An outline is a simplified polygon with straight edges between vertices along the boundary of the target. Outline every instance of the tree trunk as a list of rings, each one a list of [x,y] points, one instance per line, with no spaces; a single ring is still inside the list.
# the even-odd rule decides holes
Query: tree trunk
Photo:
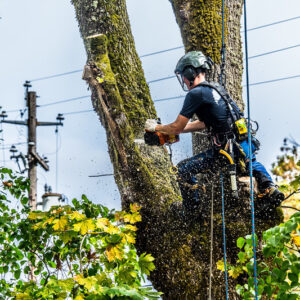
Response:
[[[208,223],[206,218],[200,218],[197,212],[189,218],[182,216],[176,206],[170,204],[180,202],[181,198],[175,175],[171,172],[171,164],[165,147],[148,146],[143,142],[144,124],[147,118],[155,118],[156,114],[144,76],[140,61],[136,51],[127,13],[125,0],[72,0],[87,53],[87,63],[84,69],[83,77],[88,83],[91,89],[93,106],[106,130],[109,152],[114,169],[115,178],[121,194],[123,209],[128,208],[129,204],[135,202],[142,206],[142,218],[137,235],[137,248],[139,253],[148,252],[155,257],[156,270],[152,272],[150,278],[155,288],[164,292],[164,299],[207,299],[208,287],[208,266],[210,249]],[[215,198],[215,236],[219,238],[214,240],[214,299],[222,299],[224,294],[223,275],[215,270],[215,263],[222,258],[221,243],[221,221],[219,198]],[[235,233],[228,232],[229,248],[234,244],[235,238],[250,230],[242,220],[234,220],[232,224],[238,228]],[[187,25],[182,26],[186,48],[190,50],[190,37]],[[217,3],[221,1],[197,1],[205,8],[208,15],[211,2]],[[240,81],[230,80],[226,81],[236,88],[236,94],[240,93]],[[203,186],[203,198],[210,203],[211,192]],[[183,22],[177,13],[182,1],[173,1],[178,22]],[[235,70],[235,66],[239,66],[240,53],[235,56],[238,62],[228,67],[228,73]],[[215,61],[218,55],[217,45],[212,55]],[[240,66],[236,74],[242,75]],[[193,43],[199,44],[198,36]],[[240,43],[238,35],[236,43]],[[216,4],[215,11],[220,5]]]

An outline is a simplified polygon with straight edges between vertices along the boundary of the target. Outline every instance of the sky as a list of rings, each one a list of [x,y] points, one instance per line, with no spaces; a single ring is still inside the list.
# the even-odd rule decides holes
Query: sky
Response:
[[[38,121],[55,121],[58,113],[65,113],[64,126],[59,128],[58,141],[58,153],[56,149],[56,136],[54,127],[39,127],[37,134],[37,150],[40,155],[45,155],[49,158],[50,171],[46,172],[38,166],[38,199],[43,193],[43,187],[45,183],[52,186],[53,191],[65,194],[70,200],[75,197],[80,198],[81,194],[86,194],[93,202],[103,204],[111,208],[120,209],[120,195],[112,177],[88,177],[92,175],[112,173],[113,170],[107,150],[106,136],[95,112],[87,112],[76,114],[66,114],[93,109],[89,97],[81,99],[43,107],[43,105],[67,99],[90,95],[86,84],[81,78],[81,72],[44,80],[33,80],[39,78],[82,69],[86,61],[86,56],[71,1],[53,0],[29,0],[23,1],[0,0],[0,42],[1,46],[0,65],[0,106],[7,111],[25,108],[23,83],[27,80],[32,80],[32,91],[36,91],[38,96]],[[252,86],[250,90],[251,116],[261,124],[258,136],[263,146],[257,158],[269,169],[275,160],[284,137],[291,136],[299,142],[300,138],[299,123],[299,78],[265,84]],[[182,46],[182,41],[169,0],[127,0],[128,11],[138,54],[142,55],[174,47]],[[295,48],[249,60],[250,83],[270,80],[300,74],[300,46]],[[300,18],[291,21],[249,32],[248,37],[249,56],[255,55],[300,44],[298,32],[300,25]],[[262,25],[300,16],[300,0],[252,0],[247,3],[248,29]],[[183,48],[153,56],[141,58],[147,81],[173,75],[175,65],[184,52]],[[27,132],[26,127],[3,124],[3,140],[0,146],[0,164],[17,170],[17,166],[10,158],[9,148],[11,144],[27,142]],[[150,84],[151,94],[154,100],[176,96],[185,95],[176,78]],[[163,123],[173,122],[180,111],[184,98],[154,103]],[[175,163],[192,155],[191,135],[181,135],[181,142],[173,145],[174,159]],[[20,120],[20,113],[16,111],[8,113],[8,120]],[[17,145],[18,150],[26,153],[26,145]],[[58,168],[56,168],[56,151],[58,158]]]

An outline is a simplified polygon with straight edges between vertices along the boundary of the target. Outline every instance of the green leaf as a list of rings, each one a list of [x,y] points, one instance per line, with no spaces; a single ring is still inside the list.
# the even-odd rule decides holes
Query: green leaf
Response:
[[[241,249],[242,249],[245,243],[245,239],[243,237],[239,237],[237,241],[237,247]]]
[[[291,280],[293,282],[298,282],[299,278],[299,272],[298,274],[292,273],[288,273],[288,277],[290,281]]]
[[[20,278],[21,270],[19,269],[20,270],[16,270],[14,273],[14,275],[15,279],[19,279]]]
[[[56,265],[53,261],[49,261],[47,262],[50,267],[55,268],[56,268]]]
[[[238,255],[240,263],[242,263],[242,264],[246,262],[247,260],[247,258],[246,253],[242,252],[239,252]]]
[[[112,244],[116,244],[120,242],[122,239],[122,237],[121,236],[117,234],[114,234],[112,235],[107,238],[107,242]]]

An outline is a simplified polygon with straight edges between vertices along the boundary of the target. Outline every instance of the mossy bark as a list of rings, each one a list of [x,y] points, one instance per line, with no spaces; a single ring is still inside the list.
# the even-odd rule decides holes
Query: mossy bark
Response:
[[[181,199],[180,192],[174,175],[171,171],[171,165],[168,154],[163,147],[148,146],[143,143],[144,124],[147,118],[155,118],[156,114],[140,61],[136,51],[128,17],[125,0],[72,0],[87,54],[87,63],[84,69],[83,79],[87,81],[92,91],[92,102],[102,124],[106,129],[109,152],[114,169],[115,179],[120,191],[122,202],[122,208],[127,209],[130,203],[136,202],[142,205],[142,218],[137,235],[137,248],[140,253],[147,252],[152,254],[155,258],[156,271],[152,272],[150,278],[155,288],[164,292],[164,299],[207,299],[208,287],[208,266],[210,246],[209,239],[208,221],[206,217],[199,216],[198,212],[188,218],[183,218],[178,209],[170,209],[172,203],[180,203]],[[233,218],[230,224],[239,229],[239,233],[228,231],[228,237],[231,241],[229,255],[236,250],[234,246],[234,238],[245,232],[243,219]],[[215,299],[222,299],[224,286],[218,278],[224,275],[218,272],[214,268],[214,291]],[[221,236],[221,223],[219,198],[215,197],[215,228],[216,236]],[[203,189],[203,201],[210,203],[211,198],[210,191]],[[189,45],[188,27],[182,32],[185,37],[185,46]],[[222,241],[214,238],[214,249],[220,249]],[[223,256],[221,251],[216,251],[214,263]],[[218,51],[214,50],[211,55],[217,60]],[[175,12],[180,5],[174,1]],[[208,6],[205,13],[209,15],[211,6]],[[195,35],[195,45],[200,43]],[[211,1],[206,1],[207,6]]]

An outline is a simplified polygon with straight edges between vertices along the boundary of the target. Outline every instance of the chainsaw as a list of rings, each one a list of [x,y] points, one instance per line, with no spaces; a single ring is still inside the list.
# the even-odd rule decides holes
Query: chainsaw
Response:
[[[146,131],[144,135],[144,139],[146,144],[153,146],[161,146],[166,144],[169,145],[174,143],[179,142],[179,135],[168,135],[158,132],[152,132]],[[161,124],[161,122],[159,118],[157,124]]]

